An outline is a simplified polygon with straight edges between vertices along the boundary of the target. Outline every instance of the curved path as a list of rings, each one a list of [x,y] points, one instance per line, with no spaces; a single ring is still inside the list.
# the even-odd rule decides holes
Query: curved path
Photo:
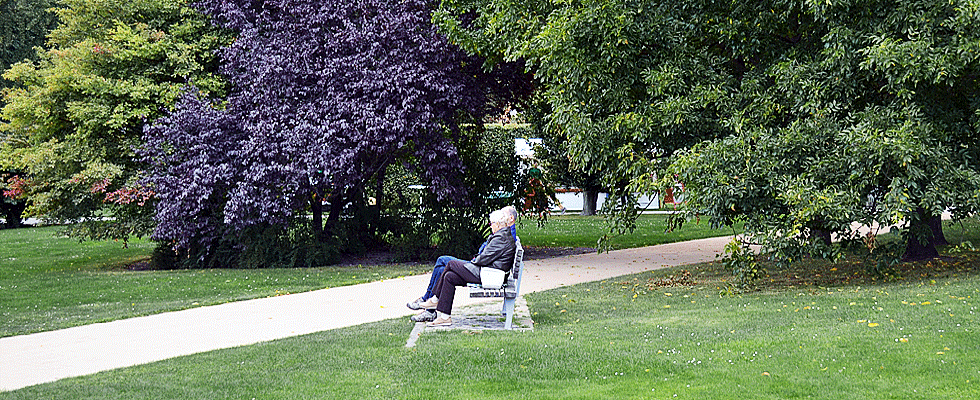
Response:
[[[86,375],[102,371],[148,363],[191,354],[246,345],[411,315],[404,303],[418,296],[428,282],[427,274],[364,284],[192,309],[15,337],[0,338],[0,391],[8,391],[69,377]],[[528,293],[671,266],[715,260],[731,237],[721,237],[596,254],[590,254],[526,261],[526,274],[522,281],[522,292]],[[454,305],[463,306],[492,299],[469,299],[466,290],[458,290]]]

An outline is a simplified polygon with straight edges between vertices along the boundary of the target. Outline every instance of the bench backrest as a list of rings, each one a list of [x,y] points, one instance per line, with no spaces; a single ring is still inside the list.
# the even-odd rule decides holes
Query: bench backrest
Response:
[[[515,293],[519,293],[521,278],[523,271],[523,260],[524,250],[518,237],[516,240],[516,247],[514,263],[508,277],[508,281],[506,287],[513,288]]]

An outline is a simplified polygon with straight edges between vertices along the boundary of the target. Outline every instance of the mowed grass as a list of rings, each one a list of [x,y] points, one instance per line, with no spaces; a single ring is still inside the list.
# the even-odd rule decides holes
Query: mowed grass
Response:
[[[429,272],[429,265],[407,264],[357,266],[331,266],[309,269],[275,269],[241,270],[221,269],[184,271],[129,271],[127,265],[149,259],[155,244],[146,240],[133,240],[125,249],[122,242],[82,242],[57,235],[59,227],[0,230],[0,337],[32,333],[196,307],[349,285]],[[528,246],[552,246],[593,247],[598,237],[605,232],[605,222],[599,217],[562,216],[550,219],[547,225],[540,227],[533,223],[524,224],[519,228],[523,243]],[[665,216],[641,216],[640,229],[630,236],[629,246],[639,246],[706,236],[691,225],[669,235],[662,235]]]
[[[51,383],[0,394],[0,399],[429,399],[712,399],[716,398],[765,399],[980,399],[980,303],[980,253],[949,254],[944,260],[904,265],[884,282],[855,260],[790,271],[773,271],[757,291],[725,295],[728,274],[716,263],[677,267],[526,295],[535,323],[533,332],[504,332],[447,331],[422,334],[415,348],[404,348],[412,324],[404,320],[391,320],[233,349],[216,351]],[[849,277],[816,284],[803,275],[838,273]]]
[[[523,245],[535,247],[596,247],[599,238],[610,233],[604,216],[551,215],[543,226],[538,226],[534,220],[525,219],[517,226]],[[682,228],[671,232],[666,232],[668,214],[642,214],[636,221],[636,228],[632,233],[621,235],[610,235],[609,245],[614,249],[632,248],[712,237],[731,235],[738,233],[730,229],[712,229],[707,222],[692,222],[684,224]]]

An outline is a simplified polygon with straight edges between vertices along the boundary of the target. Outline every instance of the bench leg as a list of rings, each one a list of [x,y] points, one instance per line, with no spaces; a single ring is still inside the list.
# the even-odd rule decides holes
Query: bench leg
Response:
[[[504,328],[508,330],[512,329],[512,325],[515,308],[516,302],[516,298],[505,298],[503,305],[503,313],[506,317],[505,324]]]

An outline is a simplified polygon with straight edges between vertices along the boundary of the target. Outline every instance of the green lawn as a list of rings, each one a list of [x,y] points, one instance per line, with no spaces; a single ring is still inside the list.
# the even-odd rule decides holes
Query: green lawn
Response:
[[[539,226],[532,220],[523,220],[518,227],[519,235],[524,245],[544,247],[596,247],[598,238],[609,232],[606,222],[602,216],[590,216],[565,215],[561,216],[549,216],[545,225]],[[669,233],[665,232],[667,215],[659,214],[645,214],[639,216],[636,222],[638,228],[631,234],[611,237],[609,245],[614,249],[632,248],[711,237],[730,235],[736,233],[729,229],[712,229],[706,222],[685,224],[683,228]]]
[[[867,273],[854,259],[837,264],[815,264],[790,271],[773,271],[757,292],[723,296],[727,274],[716,263],[687,266],[568,287],[526,295],[536,324],[532,332],[474,332],[454,331],[425,333],[413,349],[403,347],[412,326],[405,320],[391,320],[244,347],[211,352],[42,385],[0,395],[0,399],[434,399],[713,399],[717,398],[776,399],[980,399],[980,269],[980,253],[970,252],[938,261],[905,265],[886,281]],[[810,277],[832,273],[849,278],[814,282]]]
[[[274,296],[429,272],[429,265],[404,264],[296,269],[161,271],[129,271],[124,266],[149,258],[155,244],[144,240],[133,240],[126,249],[121,242],[81,242],[57,235],[58,227],[0,230],[0,337],[24,334],[234,301]],[[528,246],[553,246],[594,247],[597,238],[605,232],[605,222],[599,217],[564,216],[552,218],[542,229],[533,223],[524,224],[519,228],[523,243]],[[722,234],[726,232],[699,229],[693,224],[668,235],[662,233],[664,216],[641,216],[639,230],[620,245],[631,247]]]

